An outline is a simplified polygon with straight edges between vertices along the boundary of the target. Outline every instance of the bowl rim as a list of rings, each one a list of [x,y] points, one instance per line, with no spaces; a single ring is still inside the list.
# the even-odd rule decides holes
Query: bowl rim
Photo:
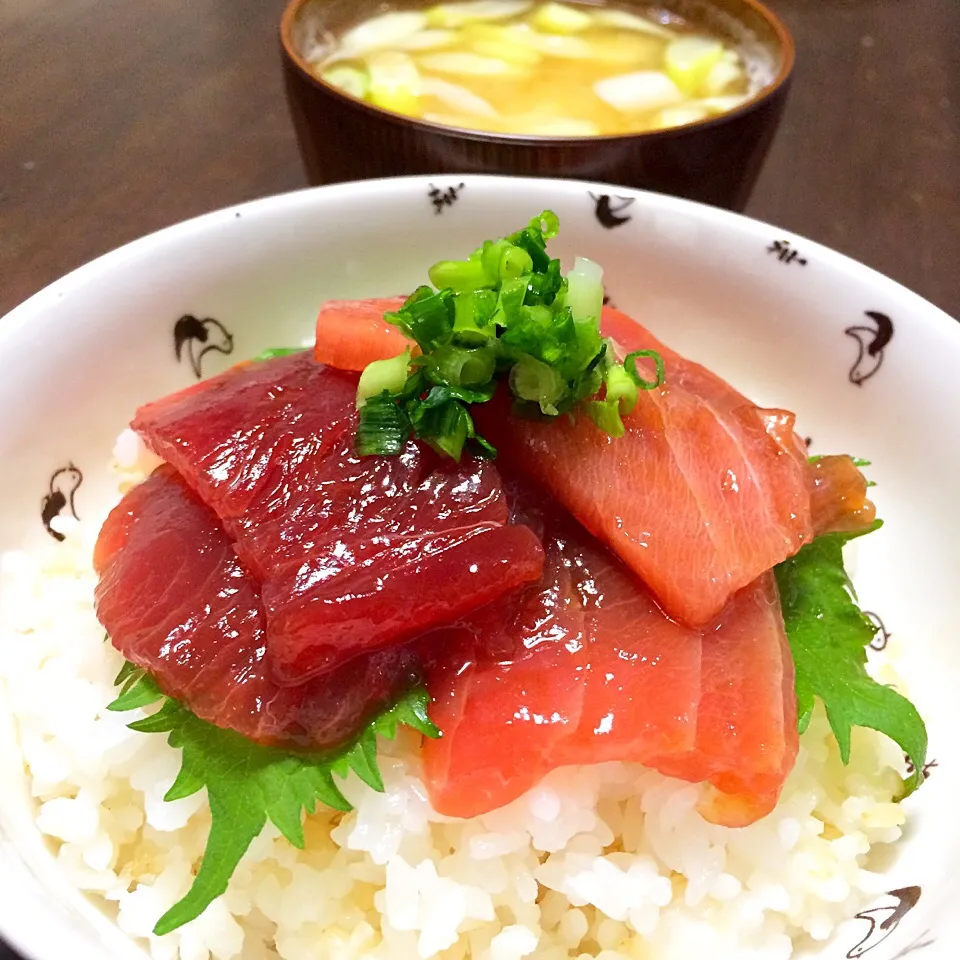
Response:
[[[320,196],[353,195],[358,199],[387,199],[397,187],[428,191],[438,178],[437,174],[419,174],[329,184],[269,195],[182,220],[110,250],[54,280],[0,318],[0,350],[50,302],[65,298],[71,289],[99,279],[126,261],[131,261],[152,249],[161,248],[184,237],[219,229],[236,220],[268,216],[306,204]],[[677,216],[687,215],[698,221],[725,221],[728,228],[750,233],[766,245],[772,232],[799,242],[833,270],[850,275],[909,302],[916,310],[955,336],[960,350],[960,321],[906,286],[858,260],[807,237],[765,221],[708,204],[632,187],[586,180],[469,173],[443,174],[443,179],[492,188],[526,190],[549,188],[559,193],[618,194]]]
[[[772,81],[734,109],[714,116],[664,129],[633,133],[571,136],[498,133],[437,123],[396,113],[350,95],[315,75],[297,50],[292,38],[293,26],[302,9],[318,0],[287,0],[279,25],[279,35],[282,55],[286,65],[295,71],[298,77],[346,106],[377,120],[441,136],[514,146],[526,146],[550,149],[590,144],[667,140],[690,132],[713,129],[752,112],[789,89],[796,61],[796,47],[792,35],[783,20],[760,0],[738,0],[758,15],[771,27],[776,38],[776,49],[782,53],[780,68]]]

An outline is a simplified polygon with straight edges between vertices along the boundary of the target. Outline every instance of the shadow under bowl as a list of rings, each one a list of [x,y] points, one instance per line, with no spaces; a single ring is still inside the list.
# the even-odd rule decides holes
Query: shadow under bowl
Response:
[[[752,98],[735,110],[710,119],[660,131],[611,136],[571,137],[509,135],[449,127],[396,114],[351,97],[317,77],[302,54],[312,37],[327,31],[334,35],[383,10],[380,0],[291,0],[284,13],[280,29],[286,94],[308,179],[312,185],[412,174],[473,173],[591,179],[666,193],[735,210],[744,209],[784,111],[794,63],[794,44],[784,24],[758,0],[660,0],[659,7],[704,27],[738,49],[750,67],[767,81]],[[649,4],[622,0],[617,6],[649,9]],[[401,2],[391,6],[413,8],[424,4]]]

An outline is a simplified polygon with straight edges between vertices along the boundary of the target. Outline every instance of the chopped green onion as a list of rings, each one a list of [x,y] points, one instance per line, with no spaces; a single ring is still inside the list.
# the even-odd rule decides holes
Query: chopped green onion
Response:
[[[383,393],[396,394],[402,389],[407,379],[411,353],[409,348],[394,358],[370,362],[361,374],[357,390],[356,405],[358,409],[362,408],[368,399]]]
[[[628,374],[624,366],[619,364],[614,364],[607,368],[605,379],[606,389],[606,400],[611,401],[618,401],[620,412],[624,414],[630,414],[635,408],[639,398],[639,388],[632,376]]]
[[[589,259],[577,257],[573,271],[568,276],[568,285],[567,304],[576,320],[593,319],[598,325],[602,311],[604,295],[603,270],[599,265]]]
[[[528,279],[524,303],[528,305],[544,304],[551,305],[561,293],[567,281],[562,276],[559,260],[551,260],[545,273],[531,274]]]
[[[624,366],[627,372],[639,388],[645,390],[651,390],[659,388],[665,382],[665,366],[663,358],[657,351],[649,350],[633,351],[625,357]],[[654,360],[657,378],[653,381],[646,381],[637,369],[636,360],[643,358],[648,358]]]
[[[496,355],[492,348],[484,346],[473,348],[451,345],[440,348],[430,355],[426,362],[425,368],[429,377],[437,384],[468,387],[486,384],[492,380],[496,363]]]
[[[454,335],[463,340],[468,335],[473,338],[477,335],[485,340],[496,335],[491,321],[497,308],[498,296],[493,290],[481,289],[462,292],[456,296],[455,303]]]
[[[430,392],[434,395],[434,402],[439,402],[440,398],[451,398],[467,404],[475,404],[488,402],[496,391],[496,383],[492,381],[478,388],[445,384],[438,384],[430,388]]]
[[[540,216],[531,220],[530,226],[539,230],[545,240],[553,239],[559,234],[560,226],[560,222],[558,216],[553,212],[548,210],[543,212]]]
[[[597,366],[592,366],[575,380],[571,388],[572,403],[576,404],[597,394],[605,381],[598,362]],[[571,404],[564,404],[565,408]]]
[[[533,268],[533,263],[530,254],[521,248],[509,244],[502,252],[498,266],[498,278],[502,280],[519,278],[530,274]]]
[[[493,319],[498,326],[503,327],[513,326],[519,318],[519,311],[523,306],[529,284],[525,277],[517,280],[505,281],[501,284],[496,310]]]
[[[615,437],[623,436],[625,429],[621,417],[618,401],[612,400],[592,401],[585,405],[585,413],[597,427],[609,435]]]
[[[455,313],[452,290],[446,289],[436,292],[427,286],[422,286],[407,300],[398,312],[385,314],[384,319],[397,325],[409,337],[417,342],[423,352],[427,353],[444,343],[452,332]]]
[[[560,229],[556,216],[548,210],[509,237],[488,241],[463,260],[443,260],[430,270],[431,285],[418,288],[399,310],[384,317],[419,345],[422,354],[411,360],[409,352],[391,360],[372,363],[364,372],[358,392],[360,415],[356,448],[361,455],[398,454],[411,436],[423,440],[443,455],[459,460],[468,445],[479,456],[494,457],[497,451],[477,433],[469,407],[490,401],[501,379],[508,383],[518,414],[552,418],[581,411],[611,436],[624,434],[623,417],[635,408],[640,389],[651,390],[663,383],[664,363],[655,351],[634,351],[620,364],[613,361],[611,345],[601,337],[600,322],[603,306],[603,274],[597,263],[579,257],[568,279],[563,277],[560,262],[547,253],[547,242]],[[653,359],[657,374],[655,382],[644,379],[636,363],[641,358]]]
[[[508,238],[509,242],[523,249],[531,256],[533,269],[536,272],[545,272],[549,266],[550,259],[546,252],[546,245],[543,232],[539,221],[532,221],[529,226]]]
[[[471,256],[481,262],[487,275],[496,281],[499,277],[499,268],[501,253],[510,245],[509,241],[502,239],[497,241],[487,241]]]
[[[485,269],[483,263],[477,260],[468,260],[464,261],[442,261],[430,268],[429,275],[431,282],[440,289],[447,288],[459,293],[486,288],[492,288],[496,286],[496,275],[491,276]]]
[[[556,369],[528,355],[518,361],[510,370],[509,383],[514,395],[523,400],[536,402],[544,414],[555,416],[558,412],[556,405],[564,394],[566,386]]]
[[[567,340],[562,317],[558,317],[556,324],[550,308],[544,305],[523,306],[516,310],[501,337],[501,342],[511,348],[511,356],[515,360],[524,355],[535,356],[547,363],[551,364],[560,360],[563,352],[563,343]]]
[[[359,456],[380,455],[393,456],[401,453],[412,432],[409,417],[389,392],[385,391],[379,395],[368,399],[361,410],[355,441],[355,451]]]
[[[455,460],[459,461],[466,441],[474,437],[475,433],[473,420],[465,406],[451,395],[450,391],[444,387],[434,387],[424,400],[417,402],[411,413],[410,421],[416,434],[424,438],[431,446]]]

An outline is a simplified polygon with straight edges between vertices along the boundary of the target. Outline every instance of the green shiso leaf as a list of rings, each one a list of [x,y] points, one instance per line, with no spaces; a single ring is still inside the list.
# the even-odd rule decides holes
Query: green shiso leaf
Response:
[[[844,763],[849,762],[852,727],[859,726],[874,729],[893,739],[910,759],[914,770],[904,787],[907,796],[920,785],[927,752],[927,732],[923,721],[913,704],[894,689],[876,682],[866,671],[867,649],[877,628],[858,607],[852,585],[843,565],[842,549],[848,541],[880,528],[879,520],[870,529],[857,533],[836,533],[820,536],[775,568],[786,630],[795,663],[799,729],[802,733],[809,724],[816,698],[822,701]]]
[[[305,348],[268,348],[253,358],[253,362],[262,362],[299,353],[304,352]]]
[[[159,711],[129,726],[143,733],[167,733],[170,745],[182,751],[181,769],[165,800],[181,799],[206,788],[213,820],[200,868],[187,895],[159,919],[153,932],[160,937],[198,917],[225,889],[239,861],[269,819],[293,846],[304,847],[303,814],[313,813],[318,802],[342,812],[352,809],[333,778],[345,778],[352,769],[370,788],[382,792],[384,788],[377,761],[377,737],[394,738],[402,724],[434,739],[440,733],[428,717],[429,696],[423,687],[413,688],[368,722],[356,739],[335,753],[322,755],[300,754],[255,744],[238,734],[203,721],[176,700],[166,697],[147,673],[127,663],[116,680],[124,689],[108,709],[126,711],[162,701]]]

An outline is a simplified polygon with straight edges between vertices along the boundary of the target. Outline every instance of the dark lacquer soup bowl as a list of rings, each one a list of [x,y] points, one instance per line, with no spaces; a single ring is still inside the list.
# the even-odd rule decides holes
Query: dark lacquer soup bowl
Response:
[[[794,44],[784,24],[758,0],[665,0],[657,5],[666,19],[673,15],[704,29],[738,52],[754,80],[751,94],[735,109],[709,118],[651,132],[598,136],[539,136],[485,132],[411,118],[358,99],[320,78],[310,61],[318,37],[335,36],[385,9],[380,0],[291,0],[282,18],[281,39],[287,97],[308,177],[315,184],[409,174],[465,172],[554,177],[589,178],[658,191],[737,210],[743,209],[764,161],[785,107],[794,61]],[[402,0],[389,6],[393,10],[417,9],[425,4]],[[648,10],[650,5],[626,0],[618,8]]]

